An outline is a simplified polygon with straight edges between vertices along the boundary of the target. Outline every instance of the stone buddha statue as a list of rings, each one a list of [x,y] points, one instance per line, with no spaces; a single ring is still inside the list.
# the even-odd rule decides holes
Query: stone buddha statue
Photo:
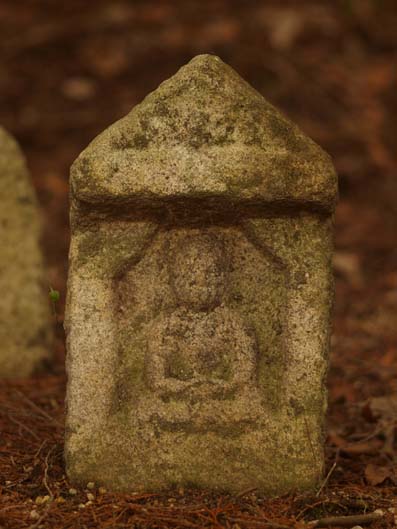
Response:
[[[155,393],[164,398],[169,397],[193,402],[202,399],[230,399],[240,390],[254,385],[255,381],[257,348],[255,338],[237,312],[227,306],[224,299],[228,286],[227,272],[229,264],[221,239],[212,234],[196,234],[178,240],[174,251],[169,251],[168,260],[169,280],[175,299],[175,309],[170,313],[154,321],[148,336],[148,347],[146,361],[146,375],[148,384]]]

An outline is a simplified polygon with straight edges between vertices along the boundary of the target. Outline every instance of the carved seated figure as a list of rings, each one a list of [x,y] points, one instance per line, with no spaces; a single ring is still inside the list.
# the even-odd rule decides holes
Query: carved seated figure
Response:
[[[146,374],[148,386],[165,402],[178,400],[191,403],[208,402],[209,399],[224,400],[233,399],[239,394],[255,387],[257,350],[255,338],[237,312],[227,307],[223,301],[227,287],[227,273],[228,263],[221,239],[212,234],[196,234],[179,239],[175,253],[169,256],[169,276],[177,307],[170,315],[163,315],[153,322],[148,335],[148,347],[146,359]]]

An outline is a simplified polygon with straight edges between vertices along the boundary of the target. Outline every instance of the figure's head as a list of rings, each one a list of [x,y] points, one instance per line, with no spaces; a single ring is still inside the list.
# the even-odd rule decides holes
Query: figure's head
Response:
[[[215,237],[208,234],[194,234],[185,237],[179,241],[174,255],[170,255],[170,272],[171,280],[176,297],[179,303],[194,310],[206,310],[211,309],[220,304],[225,285],[225,277],[226,261],[222,242]]]

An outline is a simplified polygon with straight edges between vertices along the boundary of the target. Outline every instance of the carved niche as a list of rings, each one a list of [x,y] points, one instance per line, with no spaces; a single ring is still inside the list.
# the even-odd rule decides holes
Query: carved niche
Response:
[[[135,415],[143,398],[146,410],[150,400],[154,403],[152,418],[160,422],[164,428],[189,425],[188,429],[206,427],[215,421],[220,426],[243,421],[252,422],[269,407],[277,405],[282,382],[281,372],[285,358],[284,349],[282,313],[286,295],[284,273],[271,257],[253,244],[239,227],[226,227],[213,226],[205,228],[184,228],[160,229],[140,260],[115,282],[115,314],[118,331],[118,359],[119,363],[116,389],[119,410],[133,409]],[[256,413],[247,413],[248,402],[256,403]]]

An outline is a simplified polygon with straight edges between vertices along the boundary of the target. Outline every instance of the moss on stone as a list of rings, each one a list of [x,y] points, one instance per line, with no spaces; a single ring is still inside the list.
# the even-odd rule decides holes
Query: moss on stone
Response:
[[[88,227],[76,235],[78,242],[78,250],[76,262],[76,266],[81,267],[89,266],[91,268],[96,270],[97,277],[115,277],[121,274],[127,267],[140,258],[146,246],[157,230],[157,226],[152,222],[142,222],[132,231],[128,229],[129,224],[122,221],[118,223],[112,223],[111,229],[108,229],[106,221],[98,226],[92,228]]]

